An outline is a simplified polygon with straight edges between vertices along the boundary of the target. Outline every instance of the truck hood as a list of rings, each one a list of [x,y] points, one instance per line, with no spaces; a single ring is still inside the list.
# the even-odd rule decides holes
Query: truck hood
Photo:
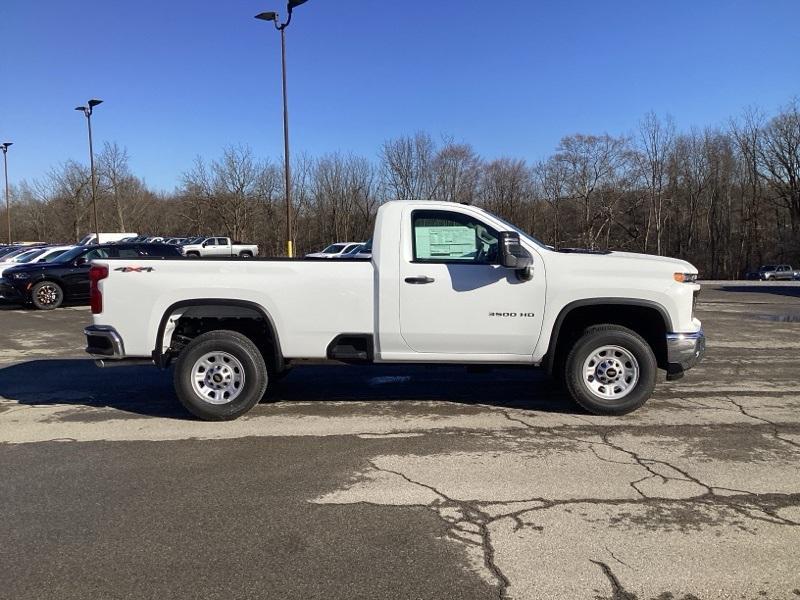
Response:
[[[605,256],[609,258],[619,258],[623,259],[648,261],[666,266],[670,266],[675,269],[675,272],[694,274],[698,273],[698,269],[690,263],[686,261],[669,257],[637,253],[624,252],[618,251],[614,251]]]
[[[14,273],[23,272],[33,273],[38,272],[45,272],[52,269],[60,268],[62,269],[68,266],[60,263],[35,263],[31,264],[16,264],[8,267],[2,271],[2,275],[8,277]]]
[[[567,252],[553,252],[555,260],[553,266],[560,271],[585,274],[595,275],[632,277],[638,279],[647,278],[657,273],[664,276],[671,282],[673,273],[698,274],[698,269],[686,261],[668,257],[636,253],[615,251],[598,253],[573,249]]]

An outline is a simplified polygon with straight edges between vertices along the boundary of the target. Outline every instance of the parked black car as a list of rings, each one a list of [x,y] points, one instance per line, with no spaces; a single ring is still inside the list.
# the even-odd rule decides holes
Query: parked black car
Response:
[[[7,269],[0,280],[0,300],[34,305],[37,309],[50,310],[57,308],[65,301],[82,303],[89,301],[89,276],[90,260],[106,258],[181,258],[182,256],[177,247],[164,244],[137,244],[118,243],[87,246],[79,246],[46,263],[24,264]]]

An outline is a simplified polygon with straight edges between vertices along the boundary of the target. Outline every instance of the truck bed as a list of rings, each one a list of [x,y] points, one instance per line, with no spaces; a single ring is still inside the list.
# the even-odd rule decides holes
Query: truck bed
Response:
[[[103,312],[95,315],[95,325],[114,324],[125,343],[125,354],[133,356],[149,356],[154,349],[161,320],[171,307],[187,299],[245,301],[261,307],[271,316],[285,357],[325,358],[328,343],[341,332],[370,333],[374,330],[374,298],[373,265],[369,260],[315,260],[276,258],[248,259],[217,257],[209,258],[147,261],[123,259],[94,261],[109,268],[109,276],[98,283],[103,296]]]

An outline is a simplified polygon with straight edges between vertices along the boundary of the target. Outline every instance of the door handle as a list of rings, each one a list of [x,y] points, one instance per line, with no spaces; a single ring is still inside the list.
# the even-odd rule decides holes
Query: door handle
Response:
[[[425,284],[435,282],[434,278],[429,277],[425,276],[419,276],[417,277],[406,277],[404,282],[411,284]]]

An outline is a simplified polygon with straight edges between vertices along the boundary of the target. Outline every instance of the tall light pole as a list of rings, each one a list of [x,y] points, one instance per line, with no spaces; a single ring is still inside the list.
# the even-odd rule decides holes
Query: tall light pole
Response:
[[[279,16],[277,12],[267,12],[259,13],[255,18],[266,21],[274,22],[275,27],[281,34],[282,87],[283,99],[284,158],[285,191],[286,197],[286,221],[287,257],[293,257],[292,226],[290,157],[289,148],[288,104],[287,93],[286,62],[285,29],[290,25],[293,9],[307,1],[308,0],[289,0],[287,7],[287,20],[283,23],[279,23]]]
[[[77,111],[82,111],[87,119],[90,162],[91,182],[91,196],[93,211],[95,236],[96,235],[95,243],[99,243],[100,241],[96,199],[96,183],[94,159],[91,121],[91,117],[94,107],[104,102],[98,99],[90,99],[85,106],[79,106],[74,109]]]
[[[14,144],[11,142],[5,142],[0,145],[0,149],[2,149],[4,156],[5,191],[5,197],[7,213],[7,233],[8,243],[10,246],[12,242],[11,229],[11,219],[8,174],[7,152],[9,147]]]

